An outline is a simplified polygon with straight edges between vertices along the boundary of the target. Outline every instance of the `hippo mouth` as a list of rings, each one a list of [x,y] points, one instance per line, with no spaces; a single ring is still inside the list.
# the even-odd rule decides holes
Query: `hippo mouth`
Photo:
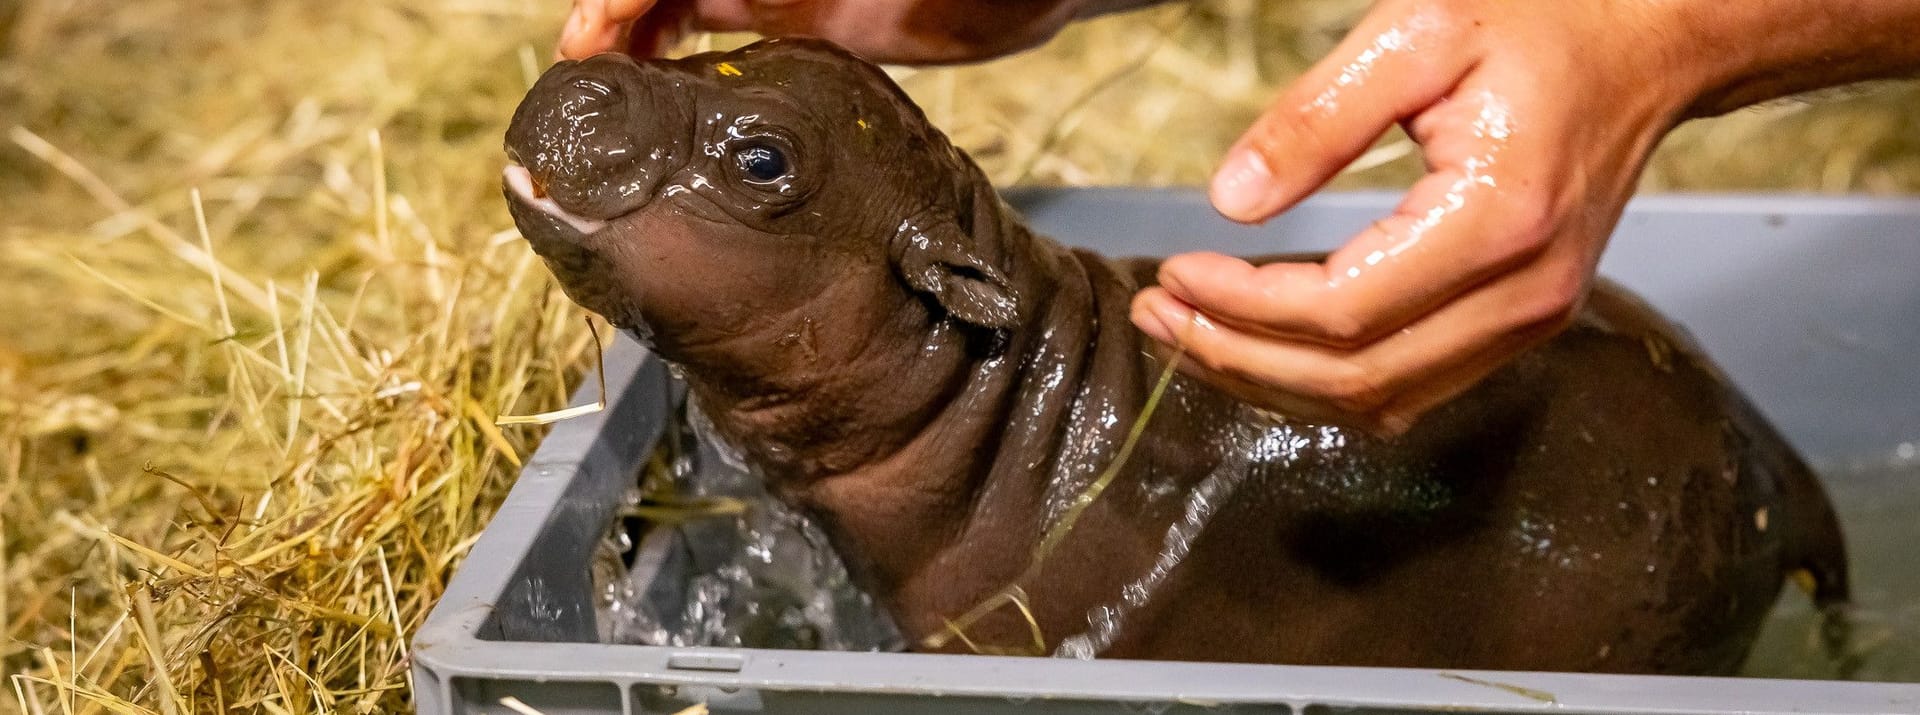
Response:
[[[583,236],[590,236],[607,227],[607,221],[582,217],[564,209],[542,189],[529,169],[517,163],[511,163],[504,170],[504,182],[512,199],[526,207],[537,211],[556,221],[566,224]]]

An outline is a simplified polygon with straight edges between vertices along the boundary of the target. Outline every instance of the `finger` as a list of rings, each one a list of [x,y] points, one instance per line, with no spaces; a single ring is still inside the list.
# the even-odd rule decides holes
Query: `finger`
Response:
[[[1348,413],[1317,400],[1282,392],[1207,368],[1190,359],[1185,359],[1179,364],[1178,369],[1183,374],[1206,383],[1248,405],[1291,421],[1355,429],[1379,437],[1398,435],[1372,415]]]
[[[1386,407],[1364,414],[1349,413],[1323,402],[1302,396],[1275,391],[1271,388],[1205,368],[1190,360],[1179,365],[1182,373],[1203,381],[1250,405],[1304,422],[1361,430],[1377,438],[1392,438],[1406,434],[1429,412],[1475,387],[1481,380],[1507,364],[1512,357],[1551,337],[1552,331],[1542,331],[1535,335],[1487,347],[1477,356],[1444,374],[1430,378],[1411,391],[1393,399]]]
[[[699,29],[705,31],[729,31],[740,28],[720,28],[710,27],[711,23],[697,23],[696,3],[692,0],[660,0],[643,15],[633,22],[625,49],[628,55],[643,58],[660,56],[690,30]]]
[[[1380,434],[1395,436],[1406,433],[1426,414],[1470,390],[1490,375],[1508,364],[1509,360],[1553,336],[1556,332],[1544,326],[1538,330],[1520,332],[1483,349],[1479,354],[1444,372],[1415,385],[1410,391],[1402,394],[1375,414]]]
[[[1200,311],[1245,330],[1345,347],[1359,346],[1401,327],[1490,278],[1536,259],[1547,247],[1559,217],[1570,212],[1562,197],[1581,193],[1539,190],[1550,182],[1532,178],[1542,164],[1534,144],[1515,140],[1510,131],[1495,137],[1475,126],[1507,116],[1504,102],[1477,90],[1451,100],[1449,106],[1421,119],[1444,162],[1415,184],[1391,215],[1371,225],[1319,264],[1287,263],[1256,266],[1215,254],[1185,254],[1163,262],[1158,281]]]
[[[1382,431],[1382,426],[1371,421],[1369,416],[1356,414],[1338,409],[1321,400],[1278,390],[1269,385],[1252,382],[1237,376],[1213,370],[1186,355],[1177,336],[1150,343],[1150,350],[1162,361],[1174,359],[1179,353],[1178,371],[1184,375],[1197,379],[1249,405],[1284,415],[1288,418],[1316,424],[1333,425],[1375,432]],[[1136,312],[1135,322],[1140,322],[1140,313]]]
[[[1162,262],[1157,273],[1157,284],[1172,296],[1215,319],[1249,332],[1336,345],[1360,339],[1359,327],[1343,324],[1340,315],[1326,309],[1327,279],[1323,264],[1287,261],[1256,266],[1242,258],[1211,252],[1198,252],[1172,256]]]
[[[1244,382],[1268,387],[1270,392],[1316,401],[1353,416],[1374,416],[1389,412],[1399,417],[1450,395],[1402,403],[1406,397],[1471,363],[1489,359],[1488,350],[1503,359],[1517,353],[1543,332],[1552,333],[1571,319],[1587,284],[1588,269],[1576,255],[1554,255],[1472,292],[1401,331],[1355,351],[1252,334],[1208,319],[1165,291],[1149,289],[1135,298],[1134,319],[1150,336],[1173,339],[1198,365]],[[1434,391],[1448,393],[1445,384]]]
[[[658,0],[602,0],[605,15],[609,21],[618,24],[631,23],[639,19],[654,7]]]
[[[1473,65],[1475,55],[1466,48],[1445,43],[1443,22],[1419,14],[1405,19],[1390,9],[1371,14],[1331,53],[1284,90],[1228,152],[1211,183],[1210,194],[1214,207],[1227,217],[1242,222],[1261,222],[1290,207],[1353,161],[1391,125],[1439,101]]]
[[[581,59],[600,53],[622,49],[626,44],[627,34],[632,24],[654,6],[655,0],[576,0],[565,24],[556,51],[561,59]]]
[[[583,8],[583,4],[594,0],[575,0],[563,25],[560,37],[554,49],[554,60],[579,59],[580,48],[590,43],[583,36],[589,32],[599,32],[598,28],[590,17],[590,11]]]
[[[1377,376],[1365,373],[1361,364],[1335,349],[1255,335],[1215,322],[1161,290],[1147,289],[1137,296],[1133,307],[1135,324],[1158,323],[1159,328],[1142,327],[1145,333],[1183,349],[1195,365],[1242,382],[1260,386],[1276,400],[1287,396],[1303,398],[1332,408],[1346,415],[1364,415],[1387,403],[1391,396],[1381,391],[1386,386],[1373,383]],[[1282,406],[1262,399],[1257,403],[1276,408]]]

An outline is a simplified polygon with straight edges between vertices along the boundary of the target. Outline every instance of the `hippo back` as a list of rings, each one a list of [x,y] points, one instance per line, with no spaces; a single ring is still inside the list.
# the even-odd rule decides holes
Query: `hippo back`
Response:
[[[1385,440],[1337,428],[1294,423],[1249,407],[1197,381],[1176,377],[1121,480],[1076,528],[1092,535],[1070,538],[1030,592],[1065,648],[1114,657],[1417,667],[1724,674],[1736,671],[1788,573],[1811,574],[1818,601],[1837,604],[1846,597],[1845,561],[1837,523],[1810,469],[1683,333],[1622,288],[1603,281],[1571,328],[1509,364],[1399,437]],[[1127,326],[1125,298],[1154,280],[1157,262],[1072,251],[1085,270],[1101,324]],[[1161,369],[1128,325],[1121,348],[1141,357],[1133,380],[1147,384]],[[1048,609],[1049,595],[1076,608]]]

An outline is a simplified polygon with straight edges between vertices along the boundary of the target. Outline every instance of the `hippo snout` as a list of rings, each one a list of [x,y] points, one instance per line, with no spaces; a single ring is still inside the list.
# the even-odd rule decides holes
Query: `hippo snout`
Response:
[[[583,227],[633,212],[645,204],[664,178],[683,163],[687,104],[674,96],[676,83],[658,67],[646,67],[621,54],[604,54],[581,61],[564,61],[549,69],[521,101],[507,130],[505,149],[510,161],[525,172],[518,180],[514,167],[508,170],[507,189],[524,201],[552,203],[540,208]]]

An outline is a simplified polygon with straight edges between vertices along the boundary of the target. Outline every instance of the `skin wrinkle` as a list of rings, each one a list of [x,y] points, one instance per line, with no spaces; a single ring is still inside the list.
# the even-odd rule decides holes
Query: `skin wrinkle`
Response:
[[[928,318],[919,302],[910,296],[903,296],[893,324],[884,326],[878,324],[868,332],[868,337],[860,343],[860,349],[841,371],[828,371],[824,377],[828,383],[815,390],[816,394],[830,394],[854,387],[866,371],[862,368],[862,357],[881,362],[882,356],[876,356],[876,347],[888,343],[883,338],[883,331],[898,331],[904,327],[924,325]],[[885,459],[872,459],[872,457],[894,454],[899,457],[911,451],[914,442],[899,444],[874,440],[867,449],[844,453],[848,455],[837,459],[822,459],[822,465],[844,461],[885,461]],[[937,430],[928,432],[923,425],[940,425],[938,416],[933,415],[922,425],[896,423],[892,426],[909,434],[930,434],[936,442],[946,437]],[[964,381],[953,381],[948,394],[962,394],[968,400],[975,400],[975,377],[969,377]],[[985,234],[975,233],[972,237],[983,242],[991,242]],[[965,414],[973,404],[962,404],[958,410]],[[921,215],[937,215],[930,205]],[[842,382],[832,382],[834,377],[839,377]],[[815,481],[804,476],[800,481]],[[939,400],[938,404],[944,404],[949,400]],[[949,490],[936,490],[944,494]],[[903,306],[913,306],[909,310]],[[863,455],[869,459],[860,459]]]
[[[1086,271],[1078,266],[1070,265],[1060,267],[1065,276],[1051,276],[1048,289],[1033,292],[1038,305],[1030,305],[1025,311],[1029,316],[1028,324],[1054,326],[1038,335],[1031,346],[1022,346],[1018,354],[1046,357],[1057,355],[1068,358],[1058,363],[1062,385],[1081,383],[1083,376],[1094,372],[1094,362],[1099,356],[1093,351],[1082,351],[1076,360],[1072,359],[1072,348],[1099,342],[1104,327],[1096,320],[1078,324],[1072,316],[1087,314],[1099,316],[1099,297],[1088,280]],[[1044,377],[1057,364],[1048,359],[1021,360],[1013,376],[1013,383],[1019,386],[1013,402],[1019,405],[1040,405],[1042,409],[1062,415],[1069,419],[1090,401],[1094,385],[1085,385],[1064,402],[1049,400],[1047,393],[1061,390]],[[1040,443],[1027,449],[1041,449],[1044,456],[1029,468],[1018,453],[1000,456],[995,462],[1012,462],[1035,474],[1058,475],[1066,450],[1061,446],[1066,437],[1065,432],[1051,432]],[[1039,480],[1026,486],[1023,497],[1044,504],[1050,480]],[[1077,297],[1083,294],[1091,298],[1082,304],[1062,305],[1061,296]],[[1040,384],[1036,389],[1033,377],[1040,376]]]
[[[888,344],[888,336],[879,326],[868,331],[867,339],[860,341],[860,350],[849,358],[840,369],[827,370],[829,388],[839,388],[839,392],[856,392],[863,375],[873,372],[869,366],[888,363],[888,356],[878,354],[877,346]],[[822,461],[829,471],[846,471],[859,464],[877,461],[880,456],[902,449],[902,445],[879,440],[869,440],[865,448],[850,452],[838,461]],[[910,434],[925,429],[924,425],[895,425]],[[900,321],[912,321],[912,312],[903,307],[897,314]],[[964,392],[964,383],[956,383],[953,389],[957,392]],[[910,369],[909,375],[919,371]],[[903,305],[911,298],[901,301]]]
[[[941,155],[955,164],[948,170],[960,174],[974,174],[973,191],[954,191],[958,216],[965,217],[970,236],[977,248],[997,246],[1008,230],[1024,231],[1023,227],[1006,225],[999,200],[966,159],[950,148]],[[965,522],[977,529],[990,522],[983,517],[988,494],[982,487],[996,463],[1005,458],[979,461],[965,481]],[[1047,316],[1055,310],[1056,303],[1052,298],[1058,287],[1049,276],[1044,276],[1050,283],[1039,285],[1030,283],[1022,289],[1025,303],[1019,310],[1026,323],[1047,322]],[[1018,360],[1014,371],[998,382],[1020,386],[1007,402],[1020,404],[1032,368],[1025,360]],[[906,224],[934,221],[941,211],[933,202],[927,202],[907,214],[917,218],[907,219]],[[993,249],[987,261],[1003,273],[1020,273],[1011,262],[1013,255]],[[1003,348],[1005,356],[1025,355],[1047,348],[1030,346],[1027,339],[1016,338]],[[977,452],[998,455],[1003,453],[1004,433],[996,431],[989,434],[989,441],[978,446]],[[987,361],[979,366],[975,379],[983,379],[995,362]],[[956,412],[965,414],[974,405],[963,405]],[[943,430],[932,437],[937,440],[949,437]],[[942,559],[936,556],[928,564],[938,564]],[[942,423],[935,423],[934,430],[941,430]],[[1001,411],[997,405],[987,412]],[[1009,361],[1013,357],[1002,357],[1000,361]],[[1047,443],[1057,444],[1057,437]],[[964,394],[975,394],[969,389]]]
[[[804,381],[749,388],[752,395],[735,398],[728,414],[748,429],[771,435],[771,427],[791,421],[791,414],[820,411],[823,402],[838,403],[838,409],[858,413],[863,407],[856,401],[835,400],[833,396],[858,392],[868,365],[887,362],[887,356],[876,354],[880,346],[891,344],[888,334],[898,334],[903,326],[920,323],[914,316],[918,307],[908,307],[910,297],[901,301],[892,323],[875,323],[868,331],[865,340],[856,341],[857,351],[840,363],[805,375]],[[795,481],[802,483],[814,482],[826,474],[847,470],[849,466],[876,461],[876,457],[905,448],[902,444],[876,439],[858,439],[847,447],[826,451],[818,460],[820,474],[794,475]],[[744,330],[735,337],[742,342],[764,342],[767,335],[786,333],[781,321],[771,321],[762,330]],[[808,313],[834,298],[824,295],[792,309],[787,315]],[[923,429],[922,425],[894,424],[895,430],[911,434]],[[957,384],[953,392],[964,392],[964,386]],[[849,415],[843,419],[848,422],[860,422]],[[798,324],[788,319],[786,325]]]

